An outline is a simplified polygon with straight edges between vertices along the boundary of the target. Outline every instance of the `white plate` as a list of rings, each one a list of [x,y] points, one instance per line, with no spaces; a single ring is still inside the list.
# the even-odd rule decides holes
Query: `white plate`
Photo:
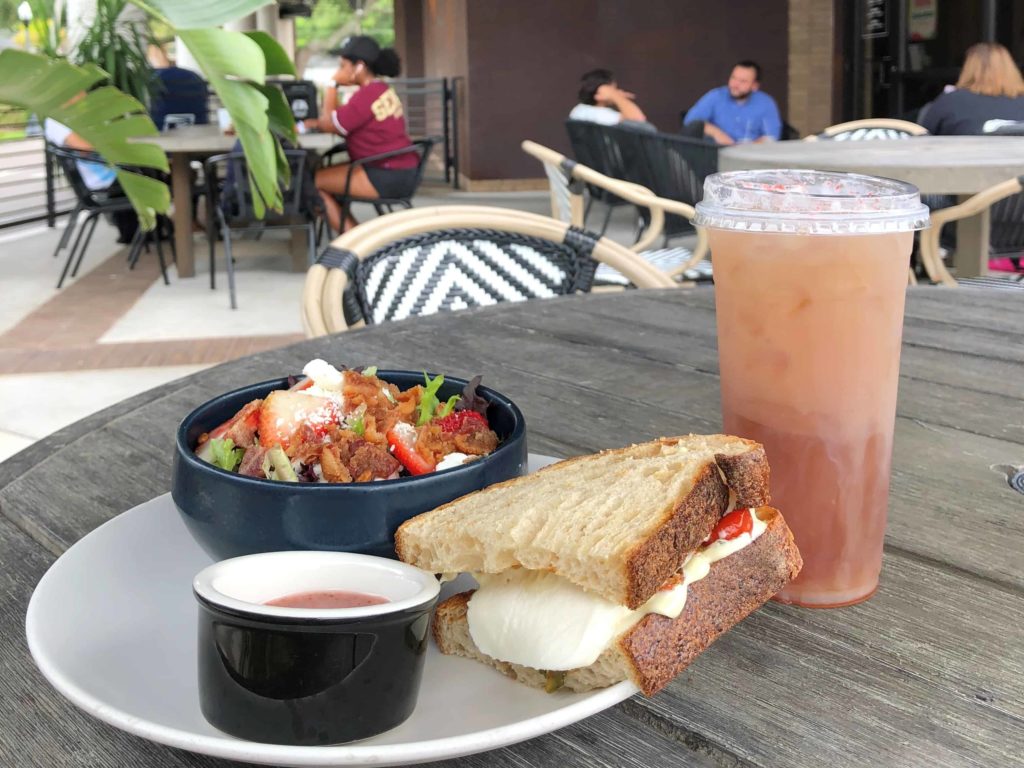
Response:
[[[522,685],[475,661],[442,655],[430,643],[418,705],[410,719],[390,732],[346,746],[302,747],[260,744],[231,737],[208,725],[199,710],[196,668],[196,603],[191,591],[192,576],[212,561],[189,535],[168,493],[117,516],[76,543],[54,563],[38,584],[28,607],[26,629],[29,648],[41,671],[60,693],[91,715],[125,731],[167,745],[219,757],[265,764],[300,766],[411,764],[461,756],[520,742],[558,729],[625,700],[638,691],[630,681],[587,694],[560,692],[549,695]],[[530,455],[530,472],[557,460]],[[458,590],[458,582],[446,586],[441,595]]]

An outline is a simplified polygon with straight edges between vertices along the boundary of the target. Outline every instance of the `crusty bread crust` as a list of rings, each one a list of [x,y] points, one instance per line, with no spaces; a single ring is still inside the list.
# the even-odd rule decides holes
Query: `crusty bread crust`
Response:
[[[713,565],[707,577],[689,587],[686,606],[676,620],[651,613],[620,636],[591,667],[566,671],[563,686],[579,692],[608,686],[630,678],[646,696],[654,695],[683,670],[719,636],[762,605],[799,573],[802,562],[791,533],[779,511],[763,507],[757,511],[768,527],[756,541],[739,552]],[[544,688],[545,676],[541,671],[496,660],[478,651],[469,634],[466,613],[471,592],[464,592],[450,598],[438,606],[433,625],[434,638],[443,653],[464,656],[489,664],[508,676],[533,687]]]
[[[778,510],[763,507],[758,513],[768,526],[757,540],[739,552],[714,564],[705,578],[689,586],[684,612],[676,620],[650,613],[619,638],[616,644],[630,667],[630,676],[646,696],[653,695],[681,672],[717,638],[776,594],[799,573],[803,563],[791,532]]]
[[[696,549],[709,534],[728,506],[729,490],[715,466],[707,466],[691,491],[665,519],[654,535],[641,542],[631,551],[626,560],[627,578],[627,596],[624,604],[632,610],[644,604],[680,566],[681,556]]]
[[[577,583],[627,607],[637,608],[649,599],[663,582],[677,570],[686,554],[692,551],[706,538],[728,506],[730,487],[737,495],[737,507],[761,507],[769,502],[769,469],[763,446],[753,441],[730,436],[711,435],[708,439],[722,438],[748,446],[746,451],[736,454],[714,454],[714,463],[709,462],[686,494],[670,500],[658,520],[652,520],[654,532],[625,552],[625,556],[615,563],[617,577],[614,590],[602,591],[597,584]],[[419,535],[417,531],[432,514],[457,508],[467,499],[516,484],[533,482],[550,472],[571,473],[575,464],[593,459],[593,454],[565,460],[534,473],[490,486],[406,521],[398,529],[395,536],[395,549],[399,559],[429,570],[447,570],[442,563],[423,562],[408,543]],[[695,436],[661,438],[650,443],[671,446]],[[637,446],[602,451],[599,455],[626,454],[635,450]]]
[[[760,507],[767,506],[771,500],[769,488],[770,470],[765,450],[760,444],[751,441],[752,450],[738,455],[716,454],[715,459],[718,466],[722,471],[728,485],[737,495],[736,507]]]

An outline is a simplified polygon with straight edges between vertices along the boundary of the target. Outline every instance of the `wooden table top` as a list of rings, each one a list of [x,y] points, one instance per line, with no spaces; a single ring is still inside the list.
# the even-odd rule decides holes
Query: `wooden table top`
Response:
[[[236,135],[225,135],[215,123],[205,125],[179,126],[172,130],[163,132],[158,137],[147,137],[137,140],[155,144],[168,153],[178,153],[213,154],[231,151],[237,139]],[[299,135],[299,145],[304,148],[311,149],[323,152],[342,141],[341,137],[334,134],[314,132]]]
[[[1024,464],[1024,344],[1021,340],[1021,302],[1015,292],[921,287],[909,289],[896,433],[889,527],[880,589],[872,600],[854,607],[821,612],[769,603],[718,641],[665,690],[649,700],[639,697],[552,734],[490,753],[444,762],[445,766],[852,766],[1024,766],[1024,500],[993,466]],[[358,365],[439,370],[462,376],[483,373],[487,384],[512,396],[526,414],[531,451],[567,456],[670,434],[718,431],[721,423],[712,290],[633,291],[532,302],[391,324],[301,343],[228,363],[144,393],[75,423],[0,464],[0,606],[6,618],[0,626],[1,754],[22,756],[20,764],[59,766],[227,767],[235,763],[194,755],[130,736],[85,715],[57,694],[36,669],[25,646],[24,614],[33,587],[58,555],[107,519],[169,490],[174,428],[198,404],[228,389],[298,371],[313,356]]]
[[[1024,173],[1024,137],[1002,136],[924,136],[898,140],[850,141],[821,140],[817,141],[788,141],[728,146],[721,149],[719,166],[722,171],[789,167],[852,172],[895,178],[914,184],[925,194],[972,194]]]

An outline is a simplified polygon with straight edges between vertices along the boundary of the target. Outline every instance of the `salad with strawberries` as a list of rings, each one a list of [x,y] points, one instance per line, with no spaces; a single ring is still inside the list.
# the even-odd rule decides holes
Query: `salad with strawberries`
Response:
[[[451,468],[492,453],[500,442],[486,418],[487,401],[478,395],[479,375],[467,384],[462,393],[441,401],[437,395],[445,379],[424,374],[424,384],[404,390],[377,377],[377,367],[341,370],[320,359],[308,362],[301,377],[287,389],[274,390],[264,398],[250,401],[229,420],[200,437],[195,451],[197,457],[229,471],[252,477],[293,482],[344,483],[394,479]]]

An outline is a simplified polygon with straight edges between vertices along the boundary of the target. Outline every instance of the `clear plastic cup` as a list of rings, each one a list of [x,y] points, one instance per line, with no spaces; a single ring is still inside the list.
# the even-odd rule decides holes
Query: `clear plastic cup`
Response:
[[[816,607],[836,607],[866,600],[878,587],[886,520],[905,293],[914,231],[928,226],[928,212],[914,186],[898,181],[861,175],[799,170],[765,170],[715,174],[706,179],[703,201],[697,205],[696,224],[707,228],[713,258],[724,430],[764,443],[771,469],[771,502],[783,512],[805,561],[801,574],[776,597],[783,602]]]

